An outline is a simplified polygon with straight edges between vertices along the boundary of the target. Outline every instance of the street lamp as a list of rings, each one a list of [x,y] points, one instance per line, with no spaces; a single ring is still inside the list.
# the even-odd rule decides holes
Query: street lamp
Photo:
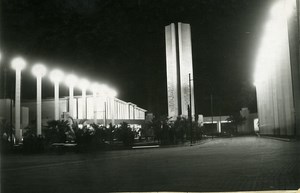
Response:
[[[46,67],[42,64],[37,64],[33,66],[32,71],[33,75],[35,75],[37,79],[37,136],[41,135],[42,133],[42,125],[41,121],[42,117],[42,101],[41,103],[42,97],[42,92],[41,94],[42,86],[42,78],[46,73]]]
[[[50,74],[50,79],[54,84],[54,90],[55,106],[55,110],[54,114],[55,120],[59,120],[59,83],[62,81],[64,74],[61,70],[55,69],[56,70],[52,70]]]
[[[23,58],[19,57],[12,59],[11,64],[12,68],[16,71],[16,76],[15,95],[15,136],[17,140],[20,140],[22,136],[20,125],[20,116],[21,92],[21,72],[26,66],[26,62]]]
[[[108,93],[109,101],[110,99],[111,109],[111,122],[113,126],[115,123],[114,114],[115,116],[115,105],[114,107],[115,101],[115,97],[117,96],[117,92],[115,90],[111,89],[109,89],[107,95]]]
[[[83,112],[82,112],[83,114],[82,115],[83,119],[86,119],[87,118],[86,107],[86,91],[89,86],[90,86],[90,82],[86,79],[81,79],[79,83],[79,87],[81,88],[82,92],[82,108]]]
[[[103,84],[99,86],[99,91],[100,95],[104,102],[104,106],[103,113],[104,113],[103,118],[103,123],[105,127],[106,123],[106,109],[107,101],[110,91],[109,87],[107,85]]]
[[[192,105],[192,86],[191,82],[193,79],[191,77],[191,73],[189,73],[189,100],[188,111],[190,127],[190,145],[192,145],[193,139],[192,119],[192,110],[193,106]]]
[[[98,83],[94,83],[91,85],[91,89],[93,93],[93,115],[94,123],[97,124],[97,94],[99,91],[100,85]]]
[[[66,85],[69,86],[69,114],[72,118],[74,116],[73,109],[73,102],[74,94],[73,96],[74,88],[75,84],[78,82],[78,78],[75,75],[71,74],[67,76],[65,80]]]

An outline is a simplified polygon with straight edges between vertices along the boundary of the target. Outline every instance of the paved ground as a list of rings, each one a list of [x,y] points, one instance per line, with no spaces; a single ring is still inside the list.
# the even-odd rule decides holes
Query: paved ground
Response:
[[[29,156],[15,155],[2,157],[1,179],[2,193],[33,193],[37,192],[52,193],[75,193],[80,192],[93,193],[107,191],[238,191],[286,189],[295,190],[300,187],[300,142],[288,142],[252,137],[237,137],[239,138],[215,139],[203,145],[166,148],[144,149],[103,152],[95,154],[76,154],[54,155],[39,155]]]

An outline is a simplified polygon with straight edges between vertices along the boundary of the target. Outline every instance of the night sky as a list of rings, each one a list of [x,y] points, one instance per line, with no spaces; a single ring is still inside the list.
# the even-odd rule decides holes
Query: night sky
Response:
[[[7,68],[6,87],[2,81],[1,87],[4,94],[9,97],[14,84],[14,75],[9,66],[10,59],[18,55],[23,56],[28,62],[28,67],[37,62],[44,62],[50,70],[58,66],[66,72],[72,72],[79,76],[110,85],[118,91],[118,98],[137,105],[159,115],[167,114],[166,66],[164,26],[176,22],[182,22],[191,24],[196,110],[198,114],[210,115],[210,94],[213,96],[213,110],[216,115],[222,114],[227,115],[236,112],[243,106],[248,106],[252,112],[256,111],[255,89],[252,83],[256,51],[259,45],[260,39],[270,6],[276,1],[266,0],[163,0],[54,0],[49,1],[33,0],[1,0],[1,32],[0,48],[3,55],[2,67]],[[22,74],[22,99],[34,99],[36,94],[35,79],[31,74],[29,67]],[[43,82],[43,98],[53,97],[53,86],[47,77]],[[61,96],[68,96],[67,86],[61,86]],[[77,89],[75,95],[82,94]]]

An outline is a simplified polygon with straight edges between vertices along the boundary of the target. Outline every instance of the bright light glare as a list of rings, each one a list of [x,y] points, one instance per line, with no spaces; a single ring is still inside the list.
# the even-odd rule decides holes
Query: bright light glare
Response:
[[[0,51],[0,62],[2,58],[2,53]]]
[[[91,84],[90,88],[92,91],[93,92],[98,92],[100,89],[100,85],[98,83],[94,83],[92,84]]]
[[[271,17],[275,18],[282,17],[284,13],[284,5],[282,0],[279,0],[279,1],[275,3],[271,9],[270,13],[271,15]]]
[[[14,58],[11,62],[11,65],[13,69],[18,70],[23,70],[26,66],[26,62],[23,58],[19,57]]]
[[[32,69],[32,71],[33,75],[37,76],[38,78],[38,76],[42,77],[46,74],[46,70],[47,71],[45,66],[42,64],[35,64]]]
[[[80,79],[79,83],[79,87],[82,89],[86,89],[90,86],[90,82],[86,79],[82,78],[84,79]]]
[[[291,17],[293,14],[294,10],[296,7],[296,1],[294,0],[287,0],[285,1],[286,15],[287,17]]]
[[[110,97],[116,97],[117,96],[117,92],[113,89],[110,89],[108,94],[109,94]]]
[[[256,60],[256,67],[254,75],[254,81],[255,87],[266,81],[271,77],[272,71],[278,63],[279,52],[281,54],[281,49],[283,45],[286,34],[286,30],[285,17],[282,15],[284,10],[284,5],[281,0],[272,7],[271,12],[272,16],[266,24],[264,34],[263,34],[261,43]]]
[[[70,86],[74,86],[76,83],[77,85],[78,79],[74,74],[71,74],[67,76],[65,80],[66,85]]]
[[[279,1],[275,3],[271,9],[270,13],[272,18],[275,19],[284,19],[285,17],[289,18],[291,16],[296,5],[295,2],[297,1],[293,0],[288,0],[282,1],[284,0],[279,0]]]
[[[103,93],[107,93],[109,89],[107,85],[103,84],[102,83],[99,87],[99,92]]]
[[[100,86],[99,91],[101,95],[107,96],[110,97],[116,97],[117,93],[116,91],[108,87],[107,85],[103,84],[101,85]]]
[[[50,80],[53,82],[61,82],[63,80],[64,74],[61,70],[55,69],[51,71],[50,76]]]

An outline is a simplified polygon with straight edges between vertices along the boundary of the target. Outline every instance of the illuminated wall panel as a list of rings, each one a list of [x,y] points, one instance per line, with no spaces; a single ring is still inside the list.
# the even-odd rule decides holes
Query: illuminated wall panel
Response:
[[[171,117],[176,117],[179,115],[178,102],[178,85],[177,66],[176,45],[175,29],[175,25],[173,23],[165,27],[165,31],[166,51],[166,59],[167,75],[167,79],[168,109],[168,116]]]
[[[259,119],[260,131],[261,134],[276,135],[289,135],[287,136],[295,135],[296,130],[295,123],[295,116],[296,118],[294,101],[299,99],[294,99],[295,90],[293,90],[292,72],[291,65],[291,59],[293,59],[290,54],[290,50],[288,29],[286,13],[289,8],[287,2],[289,1],[279,0],[271,10],[270,17],[265,29],[262,41],[260,46],[256,63],[255,81],[257,94],[257,102]]]
[[[194,96],[193,73],[192,53],[191,34],[191,29],[189,24],[179,23],[176,25],[173,23],[165,27],[166,56],[167,79],[168,113],[169,117],[175,118],[180,115],[188,116],[188,104],[192,109],[192,115],[196,114],[195,113],[194,104]],[[191,106],[190,104],[189,73],[191,76]]]
[[[190,103],[190,99],[189,93],[190,95],[189,86],[189,82],[191,83],[191,99],[192,115],[196,114],[195,113],[194,104],[194,92],[193,81],[189,81],[189,74],[191,74],[191,79],[193,79],[193,69],[192,54],[191,33],[190,24],[178,23],[178,32],[179,52],[180,76],[181,98],[181,103],[182,115],[188,115],[188,112],[187,107]]]

